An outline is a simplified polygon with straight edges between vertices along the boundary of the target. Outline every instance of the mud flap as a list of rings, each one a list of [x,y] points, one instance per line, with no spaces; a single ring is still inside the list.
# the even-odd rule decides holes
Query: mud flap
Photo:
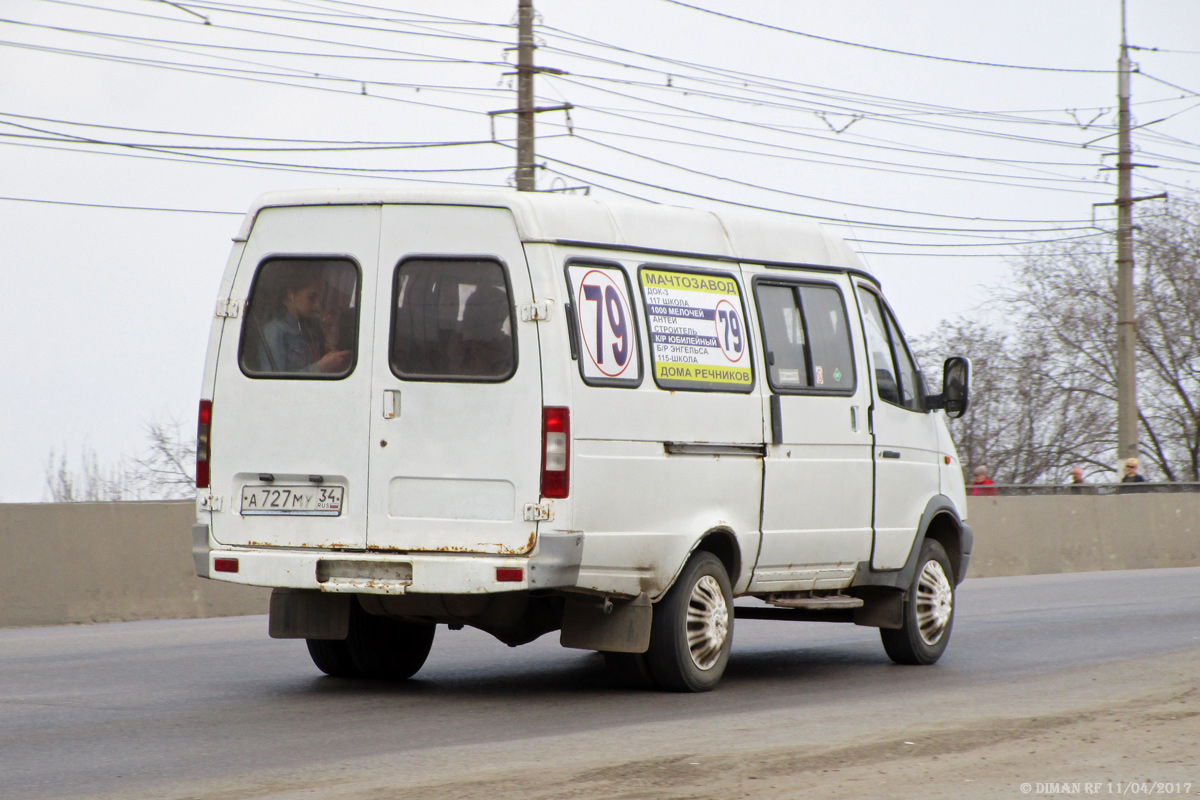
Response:
[[[898,629],[903,626],[905,592],[896,590],[883,590],[861,595],[865,605],[853,610],[853,620],[856,625],[881,628]]]
[[[271,638],[286,639],[307,639],[342,640],[347,638],[349,631],[350,603],[356,600],[351,594],[330,594],[317,591],[286,588],[274,588],[270,598],[269,634]]]
[[[564,610],[560,638],[561,645],[570,648],[627,653],[644,653],[649,648],[653,608],[647,594],[643,593],[633,600],[567,599]]]

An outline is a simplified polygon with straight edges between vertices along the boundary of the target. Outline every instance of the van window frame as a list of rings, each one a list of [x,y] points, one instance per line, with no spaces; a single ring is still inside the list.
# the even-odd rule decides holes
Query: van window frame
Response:
[[[749,318],[747,311],[745,284],[741,281],[740,269],[738,274],[728,271],[716,270],[658,262],[644,262],[637,267],[639,294],[642,304],[642,313],[646,315],[647,329],[647,342],[650,354],[651,373],[657,388],[666,391],[716,392],[730,394],[749,394],[754,392],[757,384],[757,375],[754,365],[753,337],[749,335]],[[719,384],[701,385],[689,385],[685,382],[670,382],[665,384],[658,379],[656,368],[657,364],[653,339],[653,332],[649,319],[648,303],[642,276],[646,270],[663,271],[726,278],[732,280],[738,289],[738,297],[745,328],[744,334],[747,364],[751,379],[749,383],[731,388]]]
[[[514,306],[511,274],[505,259],[493,254],[432,254],[412,253],[404,256],[393,266],[390,291],[387,347],[385,355],[389,370],[396,379],[408,382],[468,383],[500,384],[511,380],[519,368],[519,349],[517,317]],[[401,270],[405,264],[413,261],[462,263],[467,262],[492,262],[500,268],[504,281],[505,290],[509,303],[509,316],[513,357],[510,371],[502,376],[407,374],[399,371],[393,357],[393,349],[395,341]]]
[[[883,316],[884,334],[888,341],[892,370],[897,382],[897,392],[900,392],[899,358],[897,352],[898,345],[902,354],[907,357],[914,373],[914,407],[910,407],[902,402],[902,396],[897,397],[901,402],[895,402],[881,397],[872,374],[872,391],[874,398],[894,407],[913,413],[927,414],[929,410],[926,402],[927,392],[922,371],[908,344],[902,328],[899,323],[894,312],[881,293],[875,288],[866,284],[858,283],[855,291],[864,291],[874,297]],[[870,362],[872,356],[865,328],[867,324],[866,315],[859,310],[862,316],[861,323],[864,329],[864,345],[868,361],[868,368],[872,369]],[[892,334],[893,328],[900,340],[898,344]]]
[[[294,380],[339,381],[349,378],[357,367],[359,355],[359,344],[362,337],[362,293],[363,271],[358,259],[349,254],[319,254],[309,253],[297,254],[274,253],[263,256],[254,267],[254,274],[242,310],[243,318],[237,348],[237,360],[239,369],[244,376],[253,380]],[[294,372],[257,372],[246,368],[244,357],[253,305],[264,267],[274,261],[309,262],[342,262],[351,265],[355,271],[354,307],[355,311],[355,335],[350,364],[344,372],[337,374]]]
[[[850,332],[851,318],[842,286],[835,282],[815,279],[805,279],[771,275],[757,275],[751,280],[761,337],[764,345],[764,363],[767,384],[774,393],[784,395],[852,396],[858,392],[855,344]],[[778,386],[772,381],[770,366],[765,360],[770,345],[758,293],[759,286],[773,286],[793,289],[793,297],[800,315],[806,340],[809,341],[807,316],[802,303],[795,293],[802,285],[835,290],[841,304],[852,380],[849,388],[823,388],[816,386],[790,387]],[[811,361],[811,347],[808,357]]]
[[[564,259],[563,274],[567,290],[567,314],[568,332],[572,339],[572,358],[578,362],[579,375],[585,385],[595,387],[634,389],[641,387],[644,379],[646,359],[642,347],[643,343],[637,302],[638,294],[634,291],[628,269],[619,261],[597,258],[572,256]],[[585,363],[584,359],[588,357],[581,330],[580,310],[575,306],[575,290],[569,273],[572,267],[593,267],[598,269],[618,271],[623,277],[630,310],[634,351],[637,358],[637,372],[635,377],[623,378],[602,378],[590,377],[585,374]]]

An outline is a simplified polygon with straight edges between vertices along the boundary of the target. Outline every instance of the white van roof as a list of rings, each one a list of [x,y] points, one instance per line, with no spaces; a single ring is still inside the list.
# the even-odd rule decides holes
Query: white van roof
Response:
[[[526,243],[545,242],[608,246],[666,253],[696,253],[749,262],[822,265],[867,271],[855,252],[843,241],[818,224],[781,215],[716,212],[633,201],[611,201],[588,196],[517,192],[512,190],[392,189],[334,189],[270,192],[258,198],[246,216],[234,241],[246,241],[257,215],[263,208],[296,206],[406,204],[475,206],[508,208],[513,213],[521,240]]]

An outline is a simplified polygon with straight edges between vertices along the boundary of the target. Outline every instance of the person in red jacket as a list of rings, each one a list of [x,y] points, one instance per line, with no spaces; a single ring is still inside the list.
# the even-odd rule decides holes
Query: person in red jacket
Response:
[[[973,468],[973,480],[969,485],[969,489],[968,493],[972,496],[998,496],[998,490],[988,476],[988,471],[986,466],[980,465]]]

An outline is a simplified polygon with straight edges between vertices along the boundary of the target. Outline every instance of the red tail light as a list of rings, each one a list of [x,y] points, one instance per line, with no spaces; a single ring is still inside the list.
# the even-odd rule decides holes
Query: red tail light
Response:
[[[201,400],[199,405],[197,439],[196,466],[195,476],[197,489],[207,489],[210,485],[210,472],[209,468],[210,448],[210,432],[212,413],[212,400]]]
[[[541,473],[541,496],[548,498],[565,498],[569,496],[570,480],[570,434],[569,409],[564,407],[543,407],[543,447]]]

